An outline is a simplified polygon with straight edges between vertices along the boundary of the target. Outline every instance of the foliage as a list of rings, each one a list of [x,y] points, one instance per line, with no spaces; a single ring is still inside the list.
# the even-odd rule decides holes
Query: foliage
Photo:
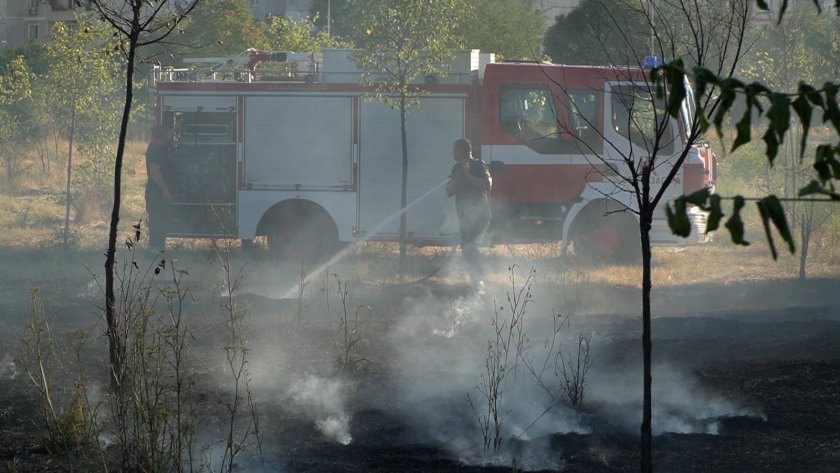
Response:
[[[306,18],[298,20],[277,16],[273,16],[266,21],[265,32],[268,49],[276,51],[317,52],[325,48],[338,47],[348,47],[350,44],[329,36],[324,30],[316,31],[315,20]]]
[[[311,15],[316,27],[323,31],[329,31],[331,36],[340,40],[356,43],[365,36],[364,30],[361,26],[356,8],[357,3],[352,0],[312,0]],[[328,19],[331,24],[328,30],[327,25]],[[329,19],[328,16],[328,3],[329,5]]]
[[[249,313],[237,303],[236,298],[244,278],[244,266],[235,271],[231,257],[231,239],[224,239],[221,247],[214,246],[212,257],[221,270],[223,288],[219,303],[226,330],[224,348],[226,363],[226,369],[230,374],[232,393],[228,401],[224,403],[228,416],[224,442],[225,446],[219,465],[219,472],[230,473],[238,470],[237,456],[247,447],[250,439],[254,437],[261,455],[262,453],[262,442],[260,434],[258,405],[251,388],[251,373],[248,366],[251,350],[246,336],[244,323]]]
[[[479,49],[483,52],[495,53],[498,59],[539,59],[541,55],[543,33],[545,28],[545,16],[522,0],[474,0],[468,4],[468,8],[460,14],[461,20],[456,31],[462,38],[461,47],[468,49]]]
[[[733,151],[752,140],[752,122],[754,114],[767,118],[762,139],[765,145],[765,155],[772,166],[789,129],[792,116],[798,117],[802,128],[802,138],[799,153],[804,157],[812,119],[831,126],[840,134],[840,108],[837,103],[838,85],[828,82],[818,89],[801,81],[795,93],[776,92],[759,82],[746,83],[734,78],[722,78],[698,66],[692,72],[696,93],[695,105],[699,113],[701,131],[705,131],[713,125],[719,136],[723,136],[723,120],[738,96],[744,99],[745,110],[736,125],[736,136],[732,145]],[[817,145],[813,165],[816,178],[798,190],[798,197],[814,196],[840,202],[840,196],[835,187],[835,181],[840,179],[840,145],[830,142]],[[669,225],[676,234],[686,234],[684,212],[687,202],[707,209],[716,217],[709,221],[707,232],[716,230],[723,215],[720,197],[710,194],[706,189],[684,197],[674,202],[674,211],[669,210]],[[778,198],[772,194],[756,201],[774,259],[778,257],[768,224],[774,225],[792,253],[795,249],[793,239]],[[685,67],[680,60],[676,60],[651,73],[653,79],[666,82],[672,94],[684,94]],[[732,214],[726,224],[734,243],[746,245],[740,214],[746,200],[741,196],[734,196]],[[711,122],[706,116],[710,111],[703,106],[700,99],[712,87],[720,89],[721,107],[711,110]],[[669,113],[675,117],[679,112],[679,104],[669,104]]]
[[[46,44],[33,42],[29,42],[24,45],[14,48],[4,48],[0,49],[0,67],[5,69],[13,59],[22,56],[26,64],[33,73],[39,75],[45,73],[49,66],[49,61]]]
[[[684,78],[692,78],[695,90],[695,105],[699,118],[699,130],[704,133],[713,125],[718,137],[724,137],[724,120],[740,104],[743,109],[735,127],[736,135],[731,145],[732,152],[753,140],[754,118],[762,118],[764,153],[768,163],[772,167],[793,126],[801,133],[798,154],[801,161],[806,155],[810,133],[818,125],[829,127],[833,133],[815,147],[812,167],[814,178],[798,189],[796,199],[814,199],[818,201],[840,201],[840,193],[836,188],[836,182],[840,177],[840,146],[835,138],[840,132],[840,108],[837,97],[840,85],[827,80],[820,88],[800,80],[794,91],[782,91],[757,80],[749,82],[731,77],[727,78],[699,66],[688,67],[678,58],[651,72],[651,78],[659,83],[659,91],[664,93],[666,85],[672,95],[685,94]],[[778,257],[770,226],[775,227],[790,252],[795,251],[795,243],[779,198],[772,194],[754,200],[774,259]],[[703,191],[678,199],[668,211],[669,226],[675,234],[685,234],[685,210],[687,204],[694,204],[707,209],[715,216],[707,231],[716,230],[723,213],[721,198]],[[732,198],[733,206],[726,227],[736,244],[747,245],[740,213],[745,206],[746,198],[737,194]],[[720,95],[720,103],[708,108],[702,99],[713,92]],[[779,23],[783,20],[788,8],[788,0],[783,0],[779,10]],[[674,117],[680,112],[677,104],[669,101],[669,113]],[[768,5],[764,0],[756,0],[758,7],[767,11]],[[795,36],[792,41],[782,41],[782,47],[797,43]],[[816,8],[821,9],[820,3],[815,1]],[[813,60],[804,63],[811,67]],[[835,6],[840,12],[840,1]],[[783,88],[791,84],[778,84]],[[789,83],[795,77],[787,77]]]
[[[455,29],[458,24],[458,14],[466,9],[464,0],[442,0],[423,2],[408,0],[389,1],[385,0],[362,1],[353,0],[349,3],[356,8],[359,25],[364,28],[365,36],[359,39],[356,44],[363,49],[354,53],[354,59],[366,73],[363,79],[366,83],[375,87],[379,99],[397,102],[389,98],[390,94],[417,95],[420,91],[410,83],[428,73],[446,73],[444,62],[453,55],[453,49],[459,42]]]
[[[100,210],[105,211],[103,195],[107,195],[112,179],[112,169],[109,165],[113,151],[112,144],[117,136],[120,108],[117,98],[119,90],[119,65],[113,56],[114,45],[103,24],[89,23],[80,19],[79,28],[71,30],[65,23],[57,22],[53,27],[52,40],[47,46],[49,67],[45,74],[39,78],[40,97],[44,100],[44,108],[57,135],[68,139],[67,157],[68,171],[72,172],[74,145],[88,158],[85,162],[80,160],[75,173],[68,172],[68,186],[69,196],[65,203],[76,208],[77,218],[81,218],[86,202],[103,206]]]
[[[632,5],[625,0],[583,0],[580,4],[566,15],[558,15],[554,24],[546,31],[544,41],[545,52],[555,63],[576,64],[637,64],[640,52],[645,50],[649,33],[648,22],[643,11],[639,10],[638,4]]]
[[[24,157],[18,146],[27,140],[33,130],[37,129],[32,104],[32,84],[34,80],[34,75],[26,64],[22,55],[11,60],[0,74],[0,148],[0,158],[5,169],[7,184],[11,190],[15,187],[17,178],[26,168]]]
[[[183,23],[177,34],[167,40],[166,46],[174,59],[184,56],[195,57],[225,57],[238,54],[249,48],[265,49],[268,44],[261,24],[255,20],[252,12],[247,3],[240,0],[209,0],[200,2]]]

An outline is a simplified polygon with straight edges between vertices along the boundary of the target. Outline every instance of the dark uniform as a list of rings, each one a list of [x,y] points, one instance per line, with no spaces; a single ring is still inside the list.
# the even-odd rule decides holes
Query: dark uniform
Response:
[[[483,270],[478,245],[486,232],[491,219],[491,211],[488,194],[486,190],[481,189],[459,175],[465,171],[459,162],[453,166],[450,177],[455,183],[454,197],[460,230],[462,251],[469,268],[471,277],[475,282],[483,278]],[[469,162],[469,171],[472,176],[479,177],[485,176],[488,172],[487,166],[483,161],[472,158]]]
[[[171,218],[170,202],[165,198],[163,190],[151,179],[151,167],[156,164],[170,192],[174,188],[171,181],[173,175],[170,154],[170,143],[163,143],[151,142],[148,146],[146,152],[146,169],[148,177],[145,192],[146,207],[149,230],[149,246],[153,248],[163,248],[165,244],[165,234]]]

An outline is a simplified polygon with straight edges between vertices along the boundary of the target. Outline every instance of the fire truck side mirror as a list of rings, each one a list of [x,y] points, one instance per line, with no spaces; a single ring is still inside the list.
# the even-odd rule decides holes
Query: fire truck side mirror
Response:
[[[489,170],[492,176],[506,174],[506,164],[502,161],[491,161],[489,165]]]

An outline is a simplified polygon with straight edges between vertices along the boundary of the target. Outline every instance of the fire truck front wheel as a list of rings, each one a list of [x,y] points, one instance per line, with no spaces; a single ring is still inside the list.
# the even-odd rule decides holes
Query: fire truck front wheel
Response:
[[[570,237],[575,254],[588,260],[601,263],[636,263],[641,257],[638,226],[635,217],[627,212],[621,212],[606,210],[603,204],[591,204],[576,217],[570,232]]]
[[[319,207],[314,205],[301,204],[286,207],[275,213],[266,227],[266,238],[269,249],[273,254],[283,258],[297,261],[301,260],[313,262],[322,260],[332,255],[338,244],[338,232],[335,224],[328,214]]]

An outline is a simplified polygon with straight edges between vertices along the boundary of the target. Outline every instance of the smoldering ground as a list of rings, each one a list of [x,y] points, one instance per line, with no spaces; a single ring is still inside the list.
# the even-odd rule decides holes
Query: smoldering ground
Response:
[[[244,268],[245,279],[235,298],[237,307],[247,311],[243,335],[248,344],[248,382],[261,412],[260,429],[265,460],[275,471],[296,471],[295,459],[316,452],[405,451],[406,446],[430,445],[454,461],[475,464],[510,465],[514,456],[520,469],[563,469],[563,453],[568,447],[566,434],[598,435],[619,433],[633,439],[637,433],[641,409],[640,336],[637,291],[580,278],[560,277],[558,262],[489,256],[488,288],[482,297],[469,289],[459,268],[450,265],[431,280],[402,286],[393,279],[370,277],[372,265],[389,264],[370,255],[353,254],[351,259],[316,273],[318,277],[301,284],[299,265],[250,260]],[[658,436],[670,432],[715,435],[728,417],[748,417],[762,423],[765,408],[742,396],[710,387],[694,363],[766,355],[755,347],[759,339],[801,334],[801,341],[787,353],[805,355],[814,331],[835,328],[837,314],[815,312],[801,321],[794,318],[801,314],[774,310],[766,317],[724,314],[728,304],[779,306],[767,292],[751,293],[748,286],[735,286],[733,293],[694,286],[662,289],[655,293],[654,348],[654,430]],[[225,365],[225,319],[219,313],[218,297],[224,290],[218,266],[201,257],[179,263],[188,266],[196,284],[187,308],[193,340],[189,360],[199,379],[195,390],[204,396],[198,416],[199,445],[217,449],[225,434],[225,406],[232,394],[230,371]],[[537,269],[523,325],[528,349],[511,360],[498,400],[502,442],[499,451],[485,451],[480,423],[487,405],[479,389],[487,375],[488,348],[498,336],[491,323],[498,309],[503,322],[511,307],[506,296],[517,289],[507,269],[515,263],[518,284],[522,284],[532,263]],[[555,343],[568,360],[574,356],[580,334],[590,339],[591,360],[582,407],[574,409],[536,384],[523,359],[541,367],[558,319],[566,320]],[[239,462],[258,470],[262,464],[253,439]],[[88,314],[94,314],[98,299],[87,294],[87,278],[77,291]],[[350,327],[356,342],[348,365],[343,325]],[[543,382],[556,394],[560,379],[552,368],[545,371]],[[300,298],[284,299],[279,296],[300,285]],[[770,292],[784,298],[789,291],[771,284]],[[339,283],[347,290],[346,302],[338,296]],[[421,275],[436,268],[424,260]],[[696,303],[715,294],[719,295],[707,305]],[[579,305],[566,299],[580,297]]]
[[[429,444],[445,449],[455,459],[466,463],[509,465],[515,456],[519,469],[560,469],[563,464],[550,436],[569,433],[615,432],[630,433],[637,431],[642,391],[638,348],[614,341],[629,339],[625,329],[633,324],[632,295],[620,294],[614,299],[589,292],[588,281],[542,277],[554,268],[537,269],[532,281],[527,278],[532,262],[507,260],[505,268],[491,273],[486,294],[478,295],[462,282],[447,288],[446,277],[458,281],[459,268],[450,264],[435,282],[406,286],[392,283],[369,284],[353,265],[320,270],[308,282],[285,275],[285,284],[266,285],[271,278],[254,271],[250,277],[258,282],[243,299],[250,299],[253,329],[249,364],[252,386],[266,408],[279,407],[295,417],[306,419],[329,443],[351,444],[369,412],[383,412],[400,424],[399,433],[387,439],[396,445]],[[686,368],[660,359],[654,365],[654,431],[658,434],[669,432],[716,434],[719,419],[735,416],[761,416],[760,408],[706,388]],[[562,365],[575,360],[580,336],[586,337],[591,348],[591,367],[586,376],[584,403],[573,409],[562,392]],[[511,311],[523,309],[521,347],[506,347],[506,363],[498,391],[487,395],[489,353],[502,332],[510,328]],[[485,448],[486,434],[480,424],[497,415],[501,447]],[[346,324],[355,337],[352,365],[346,365],[347,347]],[[592,311],[615,305],[627,308],[628,314],[610,315]],[[300,298],[282,299],[276,297],[296,288]],[[622,318],[616,329],[604,322],[611,317]],[[342,301],[338,289],[343,287],[348,296]],[[562,298],[582,298],[573,305]],[[574,306],[575,314],[560,313]],[[491,401],[497,403],[491,412],[487,406]]]

